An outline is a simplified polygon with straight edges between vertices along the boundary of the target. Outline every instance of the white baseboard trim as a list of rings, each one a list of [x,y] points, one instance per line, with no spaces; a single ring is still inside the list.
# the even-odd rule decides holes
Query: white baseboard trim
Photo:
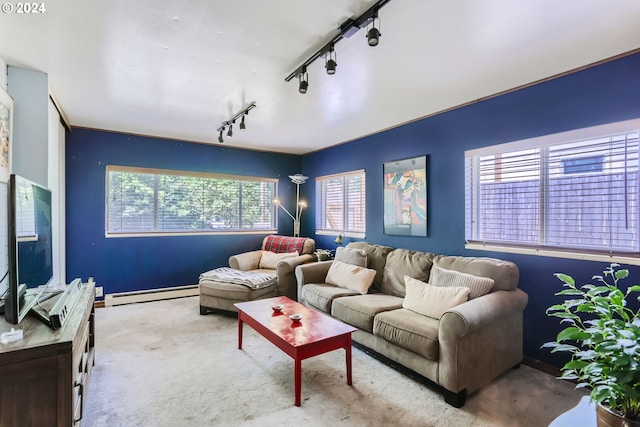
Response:
[[[187,285],[175,287],[162,288],[140,291],[125,292],[121,293],[106,294],[104,300],[105,307],[134,303],[146,302],[177,298],[191,296],[195,296],[199,294],[199,289],[198,285]]]

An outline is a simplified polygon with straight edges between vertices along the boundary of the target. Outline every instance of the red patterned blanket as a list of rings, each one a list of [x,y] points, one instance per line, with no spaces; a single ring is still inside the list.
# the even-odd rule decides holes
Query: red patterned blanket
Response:
[[[303,254],[303,248],[306,238],[301,237],[297,237],[283,236],[274,235],[272,236],[267,236],[264,245],[264,250],[265,250],[277,253],[288,253],[297,251],[299,254]]]

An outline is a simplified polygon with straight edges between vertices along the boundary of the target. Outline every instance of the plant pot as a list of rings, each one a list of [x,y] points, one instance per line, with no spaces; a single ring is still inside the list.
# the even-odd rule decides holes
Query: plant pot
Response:
[[[317,253],[316,256],[317,254],[318,261],[325,261],[329,260],[329,254],[323,253]]]
[[[640,421],[636,420],[631,420],[623,417],[615,413],[608,408],[600,404],[596,404],[597,424],[598,427],[640,427]]]

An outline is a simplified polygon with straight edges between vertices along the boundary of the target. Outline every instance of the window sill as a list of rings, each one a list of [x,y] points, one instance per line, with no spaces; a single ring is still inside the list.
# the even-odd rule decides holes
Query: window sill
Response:
[[[476,243],[468,243],[464,245],[466,249],[521,254],[581,260],[592,261],[597,261],[609,263],[613,262],[621,264],[640,265],[640,258],[632,256],[596,254],[565,251],[535,248],[515,247]]]

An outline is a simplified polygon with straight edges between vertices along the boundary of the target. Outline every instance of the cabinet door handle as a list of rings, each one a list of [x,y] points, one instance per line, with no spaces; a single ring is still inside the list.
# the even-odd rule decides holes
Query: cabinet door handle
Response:
[[[82,382],[76,381],[75,380],[74,385],[75,387],[79,387],[80,407],[80,415],[78,419],[74,419],[73,423],[75,424],[76,423],[82,420],[83,416],[83,401],[84,385]]]

